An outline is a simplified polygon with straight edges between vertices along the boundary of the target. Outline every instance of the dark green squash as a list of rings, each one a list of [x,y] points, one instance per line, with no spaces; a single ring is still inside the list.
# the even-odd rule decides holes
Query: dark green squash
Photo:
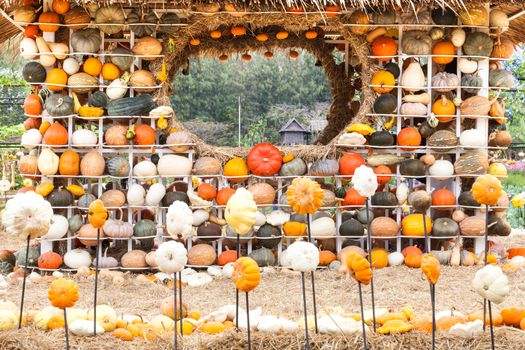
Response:
[[[96,198],[93,194],[90,193],[86,193],[80,197],[79,198],[77,202],[77,205],[82,208],[88,208],[89,206]]]
[[[133,237],[136,239],[133,239],[133,249],[141,249],[145,251],[148,251],[152,249],[154,244],[154,237],[151,236],[157,236],[157,229],[156,224],[152,220],[146,219],[141,219],[134,225],[133,230]],[[143,238],[141,237],[152,237],[150,238]]]
[[[463,91],[474,94],[478,92],[480,88],[483,84],[483,79],[477,74],[463,74],[461,80],[461,84],[463,87]]]
[[[493,41],[487,33],[475,31],[467,34],[466,39],[462,47],[465,56],[475,56],[490,57],[493,49]],[[478,61],[483,60],[483,58],[471,57],[470,60]]]
[[[106,107],[110,100],[106,93],[102,91],[96,91],[90,95],[88,101],[89,104],[94,107],[104,108]]]
[[[414,159],[409,159],[401,162],[399,166],[399,171],[401,175],[406,176],[416,176],[420,177],[425,176],[426,168],[424,164],[420,160]]]
[[[430,126],[428,122],[426,121],[422,123],[421,124],[418,128],[418,130],[423,138],[427,138],[437,131],[437,129]]]
[[[108,174],[112,176],[119,177],[127,177],[129,174],[130,170],[130,166],[129,161],[127,158],[118,156],[120,157],[114,157],[107,160],[105,164]]]
[[[279,171],[279,175],[284,176],[300,176],[306,174],[307,170],[307,166],[305,162],[300,158],[295,158],[291,161],[283,164],[282,165]]]
[[[31,267],[36,267],[37,265],[38,259],[40,255],[40,246],[30,246],[29,250],[28,259],[28,266]],[[19,266],[23,266],[25,263],[26,251],[25,246],[24,248],[19,250],[16,255],[17,255],[16,264]]]
[[[457,24],[457,17],[454,11],[447,7],[440,7],[432,10],[431,14],[432,20],[433,20],[435,24],[444,26],[455,25]]]
[[[156,26],[154,25],[147,25],[150,24],[157,24],[157,17],[154,12],[150,12],[146,14],[142,13],[141,16],[136,10],[132,10],[127,16],[127,22],[129,26],[131,31],[136,35],[134,36],[139,38],[151,35],[155,32]],[[144,25],[143,23],[149,23]]]
[[[400,69],[398,64],[392,62],[388,62],[383,68],[393,74],[395,79],[396,79],[399,77],[400,73]]]
[[[69,232],[74,233],[75,233],[82,227],[84,223],[81,215],[79,214],[75,214],[68,219],[69,228]]]
[[[504,69],[498,69],[496,70],[491,70],[489,73],[489,85],[492,87],[498,87],[511,89],[515,87],[517,82],[512,72]]]
[[[208,242],[214,241],[221,237],[222,233],[222,229],[221,226],[215,223],[209,222],[207,221],[200,225],[197,229],[197,236],[201,237],[198,239]],[[202,237],[207,237],[205,238],[201,238]]]
[[[49,203],[54,207],[66,207],[73,204],[74,199],[73,195],[69,191],[62,187],[58,187],[60,188],[55,188],[46,198]]]
[[[448,237],[457,236],[459,233],[459,225],[453,220],[449,218],[439,218],[434,220],[432,227],[432,236],[441,237]]]
[[[375,25],[385,25],[392,24],[396,23],[396,14],[394,11],[390,10],[384,10],[386,11],[378,12],[372,12],[371,16]]]
[[[478,207],[481,205],[474,198],[471,191],[463,191],[458,197],[458,203],[460,206],[471,207]]]
[[[438,152],[446,152],[452,150],[458,143],[458,139],[455,133],[446,129],[442,129],[444,130],[439,130],[435,132],[429,137],[427,139],[427,145],[432,148],[433,151]]]
[[[74,114],[74,102],[72,98],[68,96],[57,93],[54,93],[47,97],[45,103],[45,108],[48,114],[53,117],[65,116]]]
[[[506,236],[510,235],[512,228],[507,221],[498,217],[492,216],[490,216],[488,221],[489,225],[488,234],[492,236]]]
[[[149,112],[154,109],[156,105],[152,98],[150,94],[143,94],[133,97],[122,98],[109,102],[107,106],[107,112],[109,116],[145,116],[149,115]]]
[[[252,251],[248,256],[255,260],[257,263],[259,267],[272,266],[276,265],[276,258],[272,250],[269,249],[264,247],[260,248]]]
[[[381,114],[393,114],[394,112],[397,108],[397,97],[392,94],[383,94],[379,96],[378,96],[373,106],[374,113]]]
[[[164,207],[168,207],[174,202],[178,200],[183,202],[187,204],[188,205],[190,205],[190,201],[188,196],[185,192],[177,191],[169,191],[171,192],[166,192],[166,193],[162,200],[162,204]]]
[[[371,198],[371,204],[374,206],[382,206],[393,207],[397,206],[397,200],[396,196],[392,193],[388,191],[383,191],[379,192],[376,192]]]
[[[365,231],[364,232],[364,227],[362,223],[355,219],[345,220],[340,226],[339,229],[339,235],[344,236],[363,236]]]
[[[117,47],[111,51],[112,55],[113,56],[109,56],[110,61],[117,66],[118,66],[121,71],[129,71],[133,63],[133,53],[129,50],[122,47]]]
[[[368,141],[369,144],[373,146],[392,146],[394,143],[394,136],[390,133],[386,131],[376,131],[376,132],[369,136]]]
[[[23,68],[22,74],[24,79],[29,83],[41,84],[45,82],[47,73],[44,67],[40,63],[35,61],[32,61],[25,64]]]
[[[432,203],[432,198],[430,194],[423,190],[417,190],[409,194],[408,199],[408,204],[413,207],[416,211],[420,212],[424,212],[429,209]]]
[[[344,198],[344,197],[346,194],[346,189],[343,187],[337,187],[334,192],[337,198]]]
[[[306,219],[307,219],[306,215],[302,214],[292,213],[294,214],[291,214],[289,222],[290,221],[297,222],[306,223]]]
[[[325,176],[327,177],[337,175],[339,170],[339,165],[337,160],[333,159],[323,159],[315,161],[311,166],[310,169],[310,175],[317,176]]]
[[[183,23],[183,21],[176,13],[172,12],[167,12],[163,13],[160,19],[160,23],[163,24],[179,24]],[[159,26],[158,31],[159,32],[164,33],[171,34],[175,33],[178,29],[180,27],[174,26]]]
[[[365,226],[367,223],[367,214],[366,209],[363,209],[359,210],[356,216],[356,219]],[[371,222],[374,218],[374,213],[372,210],[368,210],[368,221]]]
[[[352,211],[343,211],[341,214],[341,222],[345,222],[346,221],[354,218],[354,212]]]
[[[272,249],[276,247],[279,243],[281,239],[281,232],[279,228],[275,226],[266,223],[257,230],[256,235],[261,246],[267,248]],[[278,238],[272,238],[276,236]]]

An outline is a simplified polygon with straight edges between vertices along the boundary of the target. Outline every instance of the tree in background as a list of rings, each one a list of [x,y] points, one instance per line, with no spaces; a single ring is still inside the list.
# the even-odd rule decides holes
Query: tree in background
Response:
[[[525,51],[521,50],[518,51],[516,59],[507,63],[507,69],[510,69],[516,77],[518,81],[514,91],[505,93],[506,107],[509,119],[507,123],[509,130],[513,137],[513,142],[525,142]]]
[[[24,129],[21,124],[25,119],[22,106],[25,96],[29,93],[30,89],[23,78],[21,73],[25,61],[21,57],[13,58],[3,54],[0,58],[0,142],[17,142],[22,134]]]

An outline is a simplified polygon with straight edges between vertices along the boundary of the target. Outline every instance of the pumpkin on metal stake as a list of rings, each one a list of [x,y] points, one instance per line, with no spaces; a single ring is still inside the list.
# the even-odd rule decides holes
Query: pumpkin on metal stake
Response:
[[[421,265],[421,269],[428,281],[430,286],[431,301],[432,307],[432,350],[436,349],[435,348],[436,319],[435,314],[435,286],[439,278],[440,274],[440,265],[439,260],[430,254],[425,254],[422,258]]]

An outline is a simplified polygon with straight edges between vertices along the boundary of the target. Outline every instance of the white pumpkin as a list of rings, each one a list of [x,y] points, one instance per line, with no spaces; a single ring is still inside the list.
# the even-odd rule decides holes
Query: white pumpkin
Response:
[[[313,243],[301,241],[296,241],[289,246],[286,250],[287,254],[287,259],[290,263],[290,266],[293,270],[303,272],[309,272],[314,271],[317,267],[319,263],[319,250]]]
[[[428,109],[426,105],[422,103],[404,102],[401,106],[400,110],[400,114],[405,115],[413,116],[417,116],[421,115],[422,116],[427,115]]]
[[[274,226],[279,226],[290,220],[290,214],[285,212],[281,210],[276,210],[271,212],[266,215],[266,222]]]
[[[319,319],[318,323],[319,327],[319,332],[323,334],[342,334],[349,335],[357,333],[362,332],[362,324],[354,319],[350,317],[344,317],[340,315],[336,314],[331,314],[329,315],[323,316]],[[368,326],[365,325],[365,332],[368,331]]]
[[[400,252],[391,252],[393,253],[389,253],[387,258],[388,260],[388,265],[391,266],[399,266],[403,264],[404,260],[404,255]]]
[[[500,32],[504,32],[508,30],[509,28],[510,22],[509,18],[507,14],[501,10],[497,9],[494,9],[490,11],[490,27],[492,27],[500,30]]]
[[[205,222],[208,221],[210,215],[208,211],[201,209],[199,209],[193,212],[193,226],[195,226],[195,227],[199,226]]]
[[[26,149],[32,149],[41,144],[42,140],[42,135],[38,129],[29,129],[22,135],[21,140],[21,145]]]
[[[335,223],[333,219],[329,217],[322,217],[315,220],[311,223],[311,233],[312,237],[322,239],[320,238],[334,236],[336,235],[336,227]]]
[[[130,206],[140,206],[144,205],[145,201],[146,192],[144,188],[139,184],[134,183],[130,186],[127,192],[127,201]]]
[[[166,189],[162,183],[156,183],[152,185],[151,185],[147,192],[147,194],[145,200],[146,204],[152,206],[157,206],[161,202],[163,198],[166,193]]]
[[[235,264],[232,262],[230,262],[223,266],[222,271],[222,275],[227,278],[231,278],[233,274],[234,269],[233,265]]]
[[[59,165],[59,156],[55,154],[55,152],[49,148],[44,148],[41,152],[38,158],[37,162],[37,166],[39,170],[42,175],[53,175],[57,174]]]
[[[161,156],[159,161],[157,165],[158,173],[164,176],[186,176],[191,174],[192,168],[192,162],[187,158],[182,156],[171,154]]]
[[[157,168],[154,163],[153,163],[149,160],[143,160],[136,164],[133,168],[133,175],[137,177],[139,181],[146,181],[157,174]]]
[[[360,165],[355,171],[352,181],[353,187],[361,196],[366,197],[371,197],[376,191],[378,187],[377,176],[374,172],[373,169],[365,165]]]
[[[48,232],[53,214],[53,210],[50,203],[37,193],[32,191],[24,193],[17,193],[14,197],[7,201],[2,217],[2,223],[7,234],[16,235],[21,238],[26,239],[29,235],[32,239],[40,237]]]
[[[473,280],[472,285],[475,291],[482,297],[496,304],[502,303],[506,298],[510,292],[510,288],[507,276],[505,274],[500,267],[489,264],[477,271]]]
[[[81,249],[74,249],[64,254],[64,264],[70,268],[75,269],[82,267],[89,267],[92,261],[91,256],[87,250]]]
[[[256,213],[256,217],[255,221],[254,226],[259,227],[265,224],[266,222],[266,215],[264,215],[261,211],[257,211]]]
[[[168,241],[161,244],[158,248],[155,255],[155,260],[158,267],[160,271],[171,274],[182,271],[187,263],[187,251],[185,247],[182,243],[174,241]]]
[[[67,218],[61,215],[53,215],[51,219],[51,223],[48,230],[47,234],[42,237],[42,238],[50,240],[56,239],[60,239],[66,235],[68,231],[69,225]]]
[[[454,325],[450,328],[448,333],[451,335],[463,337],[472,337],[483,333],[483,321],[478,319],[477,320],[463,324],[462,323],[458,323]]]
[[[88,315],[87,310],[78,308],[68,308],[67,311],[67,315],[68,323],[71,322],[71,323],[77,320],[86,320],[88,319]]]
[[[367,142],[366,138],[362,135],[356,132],[353,132],[349,133],[345,133],[340,136],[337,142],[341,145],[362,145],[366,143]]]
[[[167,231],[173,239],[178,239],[180,235],[183,238],[191,237],[193,229],[193,213],[187,204],[181,201],[174,201],[169,207],[166,216],[166,227]]]
[[[77,336],[93,336],[94,330],[94,322],[89,320],[79,319],[74,321],[69,324],[69,329],[71,333]],[[104,329],[97,321],[96,326],[96,334],[100,334],[104,333]]]
[[[73,132],[71,142],[74,146],[82,148],[85,147],[92,147],[96,145],[98,141],[98,138],[96,134],[92,131],[87,129],[80,129]]]
[[[410,190],[406,182],[402,182],[397,186],[396,191],[396,197],[398,201],[398,204],[402,205],[408,199],[408,195]]]
[[[451,41],[455,47],[462,47],[466,39],[466,34],[464,30],[460,28],[457,28],[453,30],[451,34]]]
[[[198,272],[200,273],[193,274],[188,276],[187,282],[188,286],[193,287],[200,287],[208,284],[212,282],[213,278],[208,274],[203,272]]]
[[[476,61],[470,60],[466,58],[460,58],[458,62],[458,69],[464,74],[471,74],[477,71],[478,67],[478,63]]]
[[[460,135],[459,140],[459,144],[464,147],[474,148],[478,148],[483,147],[487,145],[487,139],[480,130],[476,129],[469,129],[463,131]]]
[[[36,328],[43,330],[47,330],[48,328],[48,323],[51,318],[56,315],[62,315],[62,311],[59,309],[55,307],[51,306],[46,306],[48,307],[45,307],[34,315],[33,324]]]
[[[163,332],[172,332],[175,328],[175,321],[169,317],[164,315],[156,315],[150,322],[151,325],[160,330]]]
[[[38,52],[38,49],[35,41],[31,38],[25,37],[20,43],[20,52],[23,58],[29,60],[33,59],[37,56]]]
[[[421,66],[418,62],[412,62],[403,73],[400,82],[402,86],[404,86],[403,90],[410,92],[416,92],[422,89],[426,86],[425,84],[426,78]]]
[[[18,320],[16,315],[11,312],[7,310],[0,310],[0,331],[7,331],[16,329],[18,326]]]
[[[62,64],[62,68],[68,75],[72,75],[77,73],[80,69],[80,64],[75,58],[71,57],[66,59],[65,59]]]
[[[214,277],[218,277],[222,275],[222,271],[219,267],[213,266],[209,266],[206,271],[210,276]]]
[[[126,72],[119,78],[112,81],[108,86],[106,90],[106,93],[108,97],[112,100],[118,99],[124,97],[126,94],[128,90],[128,83],[130,76],[130,74]]]
[[[436,160],[434,164],[433,165],[429,167],[429,173],[431,176],[435,176],[435,179],[440,180],[445,180],[452,177],[454,173],[454,167],[452,163],[450,161],[446,160]]]

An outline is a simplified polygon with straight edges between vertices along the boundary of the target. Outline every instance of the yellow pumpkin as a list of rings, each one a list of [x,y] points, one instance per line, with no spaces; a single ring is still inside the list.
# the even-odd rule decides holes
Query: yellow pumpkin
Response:
[[[371,88],[377,93],[382,94],[388,93],[393,90],[393,86],[395,85],[395,79],[394,75],[390,72],[385,70],[380,70],[373,74],[371,81],[371,85],[378,85]]]
[[[389,321],[394,320],[400,320],[405,322],[409,321],[408,320],[405,315],[401,312],[390,312],[383,314],[379,315],[376,319],[376,322],[381,325],[382,325]]]
[[[491,163],[489,167],[488,173],[496,177],[505,177],[508,175],[507,170],[507,169],[503,163],[495,162],[497,163]]]
[[[202,332],[210,334],[217,334],[225,331],[225,327],[223,323],[212,321],[210,322],[206,322],[198,329]]]
[[[287,199],[288,203],[292,208],[292,210],[300,214],[314,214],[321,206],[323,202],[324,193],[320,186],[317,182],[305,177],[300,178],[295,178],[292,182],[287,191]]]
[[[97,107],[81,106],[78,111],[79,115],[84,118],[98,118],[104,115],[104,109],[102,108]]]
[[[248,234],[255,223],[256,218],[257,206],[253,199],[253,195],[247,190],[243,188],[239,188],[230,198],[226,206],[225,215],[225,220],[235,233],[242,235]]]
[[[107,305],[97,305],[96,308],[97,312],[96,313],[97,322],[103,327],[105,332],[111,332],[116,329],[117,321],[117,315],[114,309]],[[88,318],[89,320],[93,320],[94,316],[93,308],[89,311]]]
[[[98,199],[90,203],[88,210],[88,220],[93,227],[97,229],[102,227],[106,221],[108,217],[108,213],[106,209],[102,200]]]
[[[189,335],[193,333],[196,328],[196,324],[195,320],[190,318],[191,319],[183,319],[182,322],[182,335]],[[176,329],[180,334],[181,324],[180,326],[181,321],[179,320],[176,325]]]
[[[423,215],[419,213],[415,213],[407,216],[402,220],[402,231],[403,235],[408,236],[424,236]],[[431,234],[432,228],[432,222],[431,218],[425,215],[426,229],[427,235]]]
[[[440,264],[438,259],[431,254],[424,254],[421,261],[421,268],[429,283],[436,284],[439,278],[440,274]]]
[[[47,181],[45,181],[41,183],[35,188],[35,191],[36,193],[41,195],[44,197],[51,193],[53,191],[54,187],[55,186],[51,183]]]
[[[472,194],[475,200],[479,203],[485,205],[489,205],[496,206],[502,193],[502,188],[500,180],[493,175],[487,174],[477,177],[472,187]]]
[[[413,329],[415,327],[411,324],[406,322],[406,321],[395,319],[388,321],[379,328],[377,329],[377,333],[382,334],[400,333],[404,333],[409,331]]]
[[[283,230],[285,235],[288,236],[303,236],[306,234],[307,226],[305,223],[290,221],[283,224]]]
[[[247,176],[249,172],[247,163],[243,158],[237,157],[231,159],[225,164],[224,169],[224,174],[228,179],[229,181],[234,182],[243,182],[247,180]]]
[[[83,187],[79,185],[73,184],[68,186],[65,188],[75,196],[79,197],[85,194],[85,191]]]
[[[382,249],[373,249],[370,254],[370,256],[372,260],[372,266],[375,268],[383,268],[387,266],[388,266],[388,253],[386,250]]]

